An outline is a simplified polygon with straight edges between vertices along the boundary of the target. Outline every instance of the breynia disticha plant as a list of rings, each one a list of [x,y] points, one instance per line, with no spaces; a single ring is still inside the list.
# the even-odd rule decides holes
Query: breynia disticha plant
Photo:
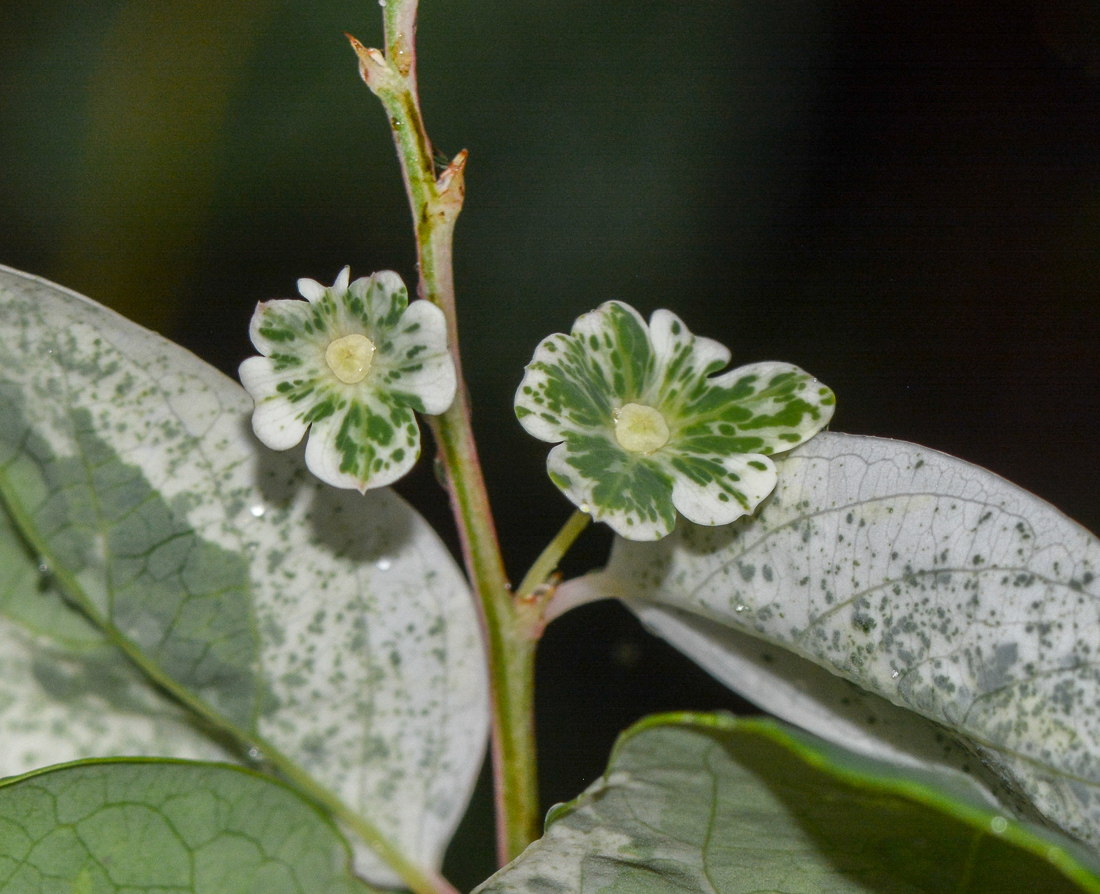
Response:
[[[438,164],[419,111],[413,0],[385,0],[383,49],[351,41],[361,76],[387,113],[411,206],[419,277],[414,300],[398,273],[340,270],[331,285],[300,278],[299,295],[258,304],[238,385],[193,355],[82,296],[28,274],[0,269],[0,824],[0,892],[455,892],[441,866],[489,751],[499,869],[477,892],[1017,892],[1100,891],[1100,542],[1049,505],[981,468],[914,444],[826,432],[837,404],[829,387],[789,361],[734,363],[732,350],[703,334],[690,304],[670,311],[593,298],[590,311],[541,340],[525,370],[514,369],[516,421],[547,448],[546,474],[572,507],[559,532],[514,587],[505,572],[471,424],[456,327],[451,237],[465,196],[466,152]],[[766,712],[758,718],[678,711],[645,718],[622,733],[599,780],[544,816],[538,798],[533,718],[535,649],[548,622],[596,599],[620,599],[646,626]],[[388,489],[421,461],[427,426],[462,548],[459,563],[419,513]],[[615,533],[607,565],[563,582],[557,565],[592,520]]]

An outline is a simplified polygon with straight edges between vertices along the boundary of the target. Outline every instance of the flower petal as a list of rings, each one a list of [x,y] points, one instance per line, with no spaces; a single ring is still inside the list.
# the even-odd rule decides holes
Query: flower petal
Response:
[[[362,491],[391,484],[407,473],[415,463],[420,454],[420,433],[412,410],[408,407],[388,404],[377,394],[371,393],[350,401],[341,411],[314,421],[307,445],[305,457],[307,467],[321,480],[339,488],[355,488]]]
[[[729,349],[715,340],[693,335],[679,317],[670,311],[659,309],[652,314],[650,322],[650,335],[657,364],[654,379],[655,393],[651,395],[651,403],[662,408],[666,414],[676,415],[679,406],[688,401],[695,391],[709,387],[708,376],[726,366],[732,357]]]
[[[544,441],[555,442],[562,441],[570,430],[597,430],[605,426],[612,409],[602,388],[593,385],[584,368],[583,351],[570,336],[558,333],[547,337],[541,341],[515,395],[514,404],[517,418],[528,433]]]
[[[301,418],[299,409],[275,390],[284,377],[272,369],[272,361],[265,357],[250,357],[242,363],[239,372],[242,383],[257,405],[252,417],[253,429],[259,440],[269,448],[277,450],[289,449],[300,442],[308,426]]]
[[[598,521],[606,523],[622,537],[634,540],[657,540],[672,532],[676,518],[671,497],[673,478],[649,457],[627,454],[616,444],[601,434],[587,435],[570,434],[565,441],[550,451],[546,465],[551,479],[575,505]]]
[[[634,401],[647,392],[655,370],[655,361],[648,328],[643,318],[635,309],[621,302],[609,300],[595,310],[580,316],[574,324],[571,334],[575,341],[579,342],[590,369],[599,372],[599,379],[610,383],[613,400],[616,406]]]
[[[293,365],[304,355],[315,353],[324,336],[314,331],[313,320],[316,312],[308,303],[295,299],[277,299],[258,303],[250,323],[250,339],[263,356],[280,358],[283,363]]]
[[[378,333],[394,328],[400,323],[402,316],[409,304],[408,291],[401,277],[395,271],[377,271],[369,277],[357,279],[349,288],[348,308],[359,317],[368,330]]]
[[[456,390],[456,374],[453,360],[447,345],[446,319],[441,309],[427,300],[416,300],[405,309],[396,326],[389,333],[384,348],[377,361],[380,386],[419,412],[435,415],[445,412],[453,402]]]
[[[609,302],[577,319],[570,334],[553,334],[540,342],[515,397],[516,414],[523,427],[535,437],[551,442],[563,440],[569,432],[607,430],[613,423],[613,410],[638,398],[646,389],[655,364],[645,322],[633,308],[619,302]]]
[[[672,455],[668,463],[674,471],[672,501],[676,509],[688,520],[701,525],[724,525],[752,512],[771,493],[777,482],[777,473],[774,465],[768,457],[749,454],[707,457],[684,455]]]
[[[832,391],[795,365],[776,362],[763,362],[744,366],[708,380],[712,386],[678,407],[678,414],[684,422],[675,435],[678,449],[685,452],[708,454],[757,453],[767,455],[787,451],[803,443],[827,425],[834,412],[835,400]]]

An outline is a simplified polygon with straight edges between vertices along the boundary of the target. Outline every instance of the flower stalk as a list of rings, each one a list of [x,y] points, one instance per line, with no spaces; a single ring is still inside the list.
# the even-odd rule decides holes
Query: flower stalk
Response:
[[[517,599],[522,600],[532,598],[540,588],[546,584],[556,569],[562,558],[592,519],[589,515],[578,509],[574,512],[532,565],[522,581],[517,592]]]
[[[513,599],[502,559],[471,425],[470,410],[460,361],[452,263],[453,230],[464,199],[464,150],[436,177],[432,149],[421,116],[417,94],[415,56],[416,0],[389,0],[384,7],[386,55],[348,36],[359,58],[361,76],[382,103],[388,115],[412,211],[419,267],[419,296],[438,306],[444,312],[457,375],[457,394],[450,410],[430,420],[443,464],[467,570],[478,601],[487,651],[493,717],[491,728],[497,823],[498,858],[503,865],[515,857],[539,835],[540,815],[538,800],[533,719],[534,697],[534,652],[541,624],[535,607]]]

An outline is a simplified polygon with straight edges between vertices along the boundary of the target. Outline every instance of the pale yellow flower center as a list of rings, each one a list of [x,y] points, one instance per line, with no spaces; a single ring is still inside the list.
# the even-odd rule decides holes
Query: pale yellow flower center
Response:
[[[351,334],[332,341],[325,352],[326,363],[337,378],[345,384],[356,384],[366,378],[371,366],[376,349],[372,341],[362,334]]]
[[[616,439],[621,447],[632,453],[650,454],[664,446],[668,442],[670,434],[668,426],[662,414],[654,407],[633,403],[628,403],[614,413]]]

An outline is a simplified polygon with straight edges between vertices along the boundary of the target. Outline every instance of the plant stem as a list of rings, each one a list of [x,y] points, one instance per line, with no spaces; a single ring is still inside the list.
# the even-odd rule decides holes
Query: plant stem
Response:
[[[523,579],[517,592],[517,599],[523,600],[533,595],[537,588],[544,584],[556,569],[561,559],[590,522],[591,517],[577,508],[560,530],[535,561]]]
[[[386,56],[351,39],[359,59],[362,78],[381,101],[388,113],[410,203],[418,251],[420,296],[438,305],[445,314],[458,382],[455,402],[447,412],[430,420],[444,466],[467,571],[476,594],[487,651],[492,709],[491,729],[497,820],[498,857],[502,864],[516,857],[540,832],[534,733],[534,654],[540,623],[532,607],[513,600],[503,563],[471,425],[470,409],[460,359],[452,264],[453,231],[464,197],[465,150],[435,179],[432,149],[422,120],[416,86],[415,45],[416,0],[388,0],[384,8]]]

